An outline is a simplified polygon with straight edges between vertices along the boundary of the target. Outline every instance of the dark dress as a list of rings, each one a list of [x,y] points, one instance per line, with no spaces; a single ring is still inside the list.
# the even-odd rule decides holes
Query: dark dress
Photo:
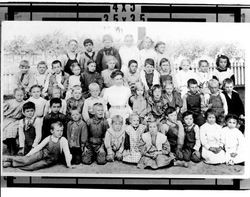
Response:
[[[78,63],[77,58],[77,54],[75,55],[75,59],[70,59],[69,55],[67,53],[66,55],[68,59],[68,60],[64,68],[64,72],[68,73],[69,75],[73,75],[73,73],[71,69],[72,68],[70,68],[73,63]]]
[[[32,148],[32,146],[34,142],[36,135],[36,133],[34,125],[33,125],[36,119],[36,117],[33,122],[33,123],[30,124],[26,126],[25,123],[25,119],[23,119],[23,123],[24,127],[23,128],[23,132],[25,137],[24,146],[24,155],[26,155]]]

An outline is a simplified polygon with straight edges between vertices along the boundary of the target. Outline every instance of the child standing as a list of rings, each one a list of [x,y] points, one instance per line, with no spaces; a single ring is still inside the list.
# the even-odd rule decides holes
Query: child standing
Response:
[[[219,124],[223,124],[224,120],[224,118],[228,113],[228,108],[226,99],[224,94],[220,91],[219,86],[219,81],[215,79],[211,79],[210,81],[209,79],[209,88],[211,93],[207,102],[208,103],[207,105],[209,109],[213,109],[215,112],[216,117],[217,119],[217,123]]]
[[[114,70],[117,63],[117,61],[115,57],[113,56],[107,56],[106,59],[106,63],[108,68],[101,71],[101,75],[103,79],[104,83],[104,87],[107,88],[111,87],[112,85],[112,80],[110,76],[111,76],[111,74]]]
[[[65,100],[69,99],[72,95],[73,89],[73,87],[77,85],[80,86],[81,84],[80,79],[80,75],[81,69],[80,64],[79,64],[75,62],[75,63],[72,64],[70,68],[71,68],[73,75],[70,75],[69,78],[68,91],[67,89]]]
[[[203,116],[203,113],[205,109],[205,101],[204,97],[199,91],[198,86],[198,82],[194,79],[189,79],[188,82],[187,81],[189,91],[183,96],[183,106],[181,110],[182,113],[188,110],[192,112],[193,112],[194,118],[194,123],[198,125],[199,126],[203,125],[205,122],[205,120]]]
[[[239,164],[243,162],[245,162],[245,152],[246,154],[245,141],[244,136],[240,130],[236,128],[238,120],[237,116],[228,114],[225,119],[227,126],[222,129],[223,133],[225,139],[224,139],[226,155],[226,163],[229,165]]]
[[[59,121],[63,123],[64,133],[63,131],[63,136],[66,137],[67,135],[67,124],[68,120],[65,114],[60,113],[60,110],[62,106],[62,102],[60,98],[52,98],[50,101],[50,106],[51,112],[45,116],[43,120],[42,131],[42,139],[44,139],[51,134],[49,134],[50,128],[52,123]]]
[[[87,122],[88,130],[88,139],[85,150],[84,151],[82,157],[82,162],[85,164],[89,165],[96,161],[98,165],[102,165],[106,164],[106,153],[104,149],[104,140],[105,134],[107,130],[109,127],[109,125],[107,121],[104,117],[104,109],[103,104],[99,103],[95,103],[93,107],[94,113],[95,114],[93,118],[89,118],[91,119]]]
[[[52,66],[53,74],[50,76],[49,81],[48,92],[50,96],[52,94],[52,90],[54,86],[58,86],[61,90],[62,92],[62,96],[64,99],[67,90],[68,88],[68,84],[69,74],[68,74],[63,71],[62,70],[62,63],[58,60],[56,60],[52,62]]]
[[[20,88],[24,88],[25,92],[25,94],[24,98],[26,99],[28,98],[28,94],[31,87],[32,86],[37,83],[33,73],[30,70],[30,66],[28,61],[26,60],[22,60],[19,65],[19,71],[16,75],[15,77],[15,81],[16,87]]]
[[[72,168],[71,164],[71,160],[72,156],[70,153],[68,146],[68,143],[66,138],[62,137],[63,131],[63,124],[60,122],[56,122],[51,125],[51,130],[50,128],[51,135],[50,135],[44,139],[41,143],[32,149],[26,156],[18,158],[5,158],[3,161],[3,167],[12,167],[19,168],[23,170],[30,171],[38,170],[44,168],[49,167],[56,164],[60,161],[61,154],[63,153],[66,161],[66,164],[68,168]]]
[[[158,68],[160,75],[160,83],[163,87],[163,83],[164,84],[167,82],[172,82],[173,84],[173,78],[171,74],[171,68],[170,61],[168,59],[164,58],[162,58],[159,62],[159,70]]]
[[[227,78],[231,78],[232,79],[234,84],[235,84],[235,77],[233,72],[231,68],[231,64],[228,57],[225,55],[218,55],[216,61],[216,68],[213,74],[214,79],[215,78],[219,81],[220,85],[220,88],[223,84],[223,80]]]
[[[132,113],[129,118],[129,123],[130,123],[125,129],[125,136],[124,147],[123,158],[123,162],[130,163],[135,163],[137,164],[141,157],[141,154],[139,150],[139,143],[141,139],[141,135],[145,132],[147,126],[140,124],[140,120],[138,114],[134,113]]]
[[[211,109],[209,109],[205,114],[206,119],[206,123],[200,127],[200,137],[202,148],[202,157],[205,161],[204,162],[208,164],[220,164],[225,162],[225,152],[223,149],[224,145],[223,140],[223,134],[221,126],[216,123],[216,112]]]
[[[101,76],[97,71],[96,73],[96,63],[94,61],[90,60],[87,63],[87,68],[81,75],[80,79],[82,90],[83,96],[85,99],[89,97],[90,96],[88,91],[90,90],[88,88],[90,84],[95,82],[96,83],[100,86],[100,89],[104,88],[103,87],[103,80]]]
[[[155,63],[153,59],[149,58],[145,60],[144,69],[141,70],[140,75],[140,79],[141,81],[144,85],[147,91],[148,90],[152,87],[152,86],[156,84],[160,84],[160,75],[157,70],[156,72],[155,65]]]
[[[192,112],[191,111],[187,111],[183,113],[184,127],[185,136],[184,140],[184,144],[182,149],[183,155],[183,159],[186,161],[190,161],[190,160],[196,163],[201,161],[200,146],[201,148],[200,135],[199,129],[198,125],[194,124],[194,117]]]
[[[192,78],[195,79],[196,79],[197,76],[196,75],[191,69],[191,61],[188,59],[183,59],[181,62],[180,69],[176,74],[175,78],[176,80],[176,87],[179,92],[180,92],[182,97],[188,92],[187,81]]]
[[[119,162],[120,161],[124,158],[122,156],[124,148],[125,132],[123,125],[123,117],[119,116],[121,115],[116,115],[111,118],[111,126],[106,132],[104,141],[105,147],[107,151],[107,155],[106,160],[109,162],[113,162],[116,158]]]
[[[93,50],[94,46],[93,40],[92,40],[88,38],[89,39],[85,39],[83,43],[85,50],[81,55],[80,57],[79,64],[80,64],[82,69],[81,70],[83,73],[86,69],[87,71],[87,63],[90,59],[91,60],[95,62],[96,60],[97,52]]]
[[[19,120],[23,117],[22,111],[22,107],[24,102],[24,96],[25,92],[23,88],[15,88],[14,91],[14,99],[8,100],[3,103],[3,133],[2,138],[3,136],[3,143],[7,144],[7,149],[10,155],[14,155],[16,153],[17,149],[16,139],[18,131]]]
[[[233,88],[234,88],[234,84],[232,79],[228,78],[227,77],[224,81],[224,89],[223,93],[225,96],[227,102],[228,108],[228,114],[233,114],[237,115],[240,119],[244,119],[244,116],[245,112],[243,103],[239,95]]]
[[[121,58],[119,53],[117,49],[113,47],[113,39],[111,35],[107,34],[105,35],[104,35],[102,40],[103,42],[104,48],[99,51],[97,55],[96,62],[96,71],[99,73],[101,73],[101,71],[107,69],[106,58],[108,56],[114,56],[117,60],[118,61],[116,69],[121,69]]]
[[[93,106],[95,103],[102,103],[104,108],[104,113],[106,117],[107,109],[107,105],[104,99],[105,98],[100,97],[100,88],[98,84],[96,83],[91,83],[89,86],[89,91],[91,96],[85,100],[82,111],[82,116],[85,122],[88,122],[90,118],[92,118],[94,117],[94,113]]]
[[[131,92],[134,92],[135,90],[135,84],[139,82],[140,82],[140,74],[138,70],[138,62],[135,60],[130,60],[128,63],[128,67],[127,72],[124,73],[124,77],[126,84],[127,82],[131,90]]]
[[[74,164],[80,164],[81,162],[82,152],[84,151],[86,144],[88,136],[87,126],[85,122],[83,121],[81,117],[81,113],[79,111],[75,106],[73,109],[72,107],[70,114],[71,114],[71,118],[72,120],[68,122],[67,127],[67,137],[71,154],[72,154],[72,159],[71,163]]]
[[[41,136],[42,120],[37,118],[35,115],[35,112],[36,108],[34,103],[29,101],[23,104],[23,113],[25,118],[21,119],[19,122],[18,132],[19,138],[19,150],[18,154],[21,155],[25,155],[33,148],[37,146],[41,139]]]
[[[145,116],[146,116],[148,108],[146,99],[145,98],[145,88],[141,82],[135,84],[135,95],[130,97],[130,101],[132,105],[132,110],[133,112],[138,114],[141,122],[143,121]]]
[[[79,111],[81,114],[82,112],[82,111],[85,99],[82,96],[82,90],[81,86],[77,85],[72,88],[72,97],[70,98],[66,101],[67,103],[67,111],[66,113],[69,119],[70,119],[70,112],[72,108],[76,107]]]

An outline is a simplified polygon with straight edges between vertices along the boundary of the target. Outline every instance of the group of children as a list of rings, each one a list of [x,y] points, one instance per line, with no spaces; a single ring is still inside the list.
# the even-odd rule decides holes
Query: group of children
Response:
[[[152,49],[153,41],[147,36],[144,41],[144,46],[141,51],[133,45],[133,35],[125,36],[125,45],[118,50],[113,47],[113,38],[109,35],[103,35],[104,48],[97,53],[93,49],[93,42],[90,38],[83,41],[86,51],[81,54],[75,54],[78,42],[74,40],[69,41],[70,52],[66,61],[54,60],[51,65],[53,72],[49,72],[46,62],[42,61],[38,63],[36,76],[30,70],[29,62],[25,60],[21,61],[16,79],[17,88],[14,89],[14,99],[4,101],[3,110],[3,142],[7,145],[8,157],[3,158],[3,167],[18,167],[24,170],[36,170],[62,162],[69,167],[81,164],[90,165],[95,161],[99,166],[116,160],[126,163],[134,163],[139,168],[149,168],[156,169],[165,167],[178,166],[188,167],[188,161],[198,162],[203,161],[208,164],[218,164],[225,163],[229,165],[243,164],[245,160],[245,153],[244,126],[239,124],[239,120],[244,120],[244,106],[237,92],[233,90],[235,78],[230,68],[230,62],[227,56],[223,55],[218,56],[216,61],[217,69],[213,73],[209,72],[209,64],[207,60],[199,60],[199,72],[192,72],[190,60],[185,59],[181,62],[179,71],[175,72],[165,52],[165,42],[159,42]]]

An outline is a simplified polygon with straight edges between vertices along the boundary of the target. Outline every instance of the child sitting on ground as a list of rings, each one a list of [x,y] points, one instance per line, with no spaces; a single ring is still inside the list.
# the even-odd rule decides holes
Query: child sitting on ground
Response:
[[[106,132],[104,142],[107,153],[106,159],[108,162],[112,162],[116,159],[119,161],[121,161],[123,157],[122,156],[124,148],[125,132],[123,125],[123,117],[119,116],[121,115],[116,115],[111,118],[111,126]]]
[[[111,87],[112,85],[112,81],[113,81],[110,76],[113,71],[115,70],[115,65],[116,67],[117,62],[116,58],[113,56],[107,56],[106,59],[107,69],[105,69],[101,71],[101,75],[103,79],[104,83],[104,87],[107,88]]]
[[[198,125],[199,126],[203,125],[205,122],[205,120],[203,116],[203,113],[205,109],[205,100],[203,94],[202,94],[199,92],[198,83],[195,79],[189,79],[188,82],[187,81],[189,91],[183,96],[183,106],[181,109],[181,111],[182,113],[188,110],[192,112],[193,112],[194,118],[194,123]]]
[[[82,162],[85,164],[89,165],[96,161],[98,165],[102,165],[106,164],[106,153],[104,147],[104,140],[105,134],[107,130],[109,127],[109,125],[107,121],[104,117],[104,108],[102,103],[95,103],[93,107],[94,113],[94,117],[89,119],[87,123],[88,129],[88,139],[85,150],[84,151],[82,157]]]
[[[125,129],[125,136],[124,147],[123,158],[123,162],[130,163],[135,163],[137,164],[141,157],[141,154],[138,147],[141,137],[141,135],[145,132],[146,128],[146,126],[141,124],[140,123],[139,115],[136,113],[132,113],[129,118],[129,123],[130,123]]]
[[[184,127],[185,136],[184,140],[184,144],[182,150],[183,155],[183,159],[186,161],[190,161],[190,160],[196,163],[201,161],[201,157],[200,150],[201,145],[200,138],[200,134],[198,125],[194,124],[194,117],[193,112],[189,111],[187,111],[183,113]]]
[[[32,102],[27,102],[23,104],[23,112],[24,118],[19,121],[18,133],[19,139],[19,150],[18,155],[25,155],[33,148],[37,146],[41,139],[42,120],[36,117],[35,114],[36,108],[34,103]]]
[[[37,170],[55,165],[56,164],[60,161],[61,155],[63,152],[65,159],[67,168],[72,168],[71,164],[71,160],[72,156],[70,153],[67,140],[66,138],[62,137],[63,131],[63,124],[60,122],[56,122],[51,125],[51,130],[50,128],[51,135],[50,135],[44,139],[41,143],[32,149],[28,154],[23,157],[15,158],[8,157],[3,159],[3,167],[13,167],[28,171],[32,171]]]
[[[85,122],[88,122],[89,119],[94,117],[94,113],[93,106],[95,103],[102,103],[104,107],[104,115],[106,118],[107,109],[107,105],[104,99],[105,98],[100,97],[100,88],[98,84],[96,83],[91,83],[89,86],[89,91],[91,96],[85,100],[82,111],[82,116]]]
[[[67,127],[67,138],[71,154],[72,154],[72,159],[71,163],[74,164],[80,164],[82,159],[82,154],[84,151],[86,145],[88,134],[87,127],[86,123],[82,120],[81,115],[81,114],[77,108],[78,107],[74,107],[73,109],[72,107],[70,114],[71,114],[71,118],[72,120],[68,122]]]
[[[227,165],[242,164],[246,159],[246,148],[245,146],[246,144],[244,136],[240,130],[236,128],[238,120],[238,118],[236,115],[228,114],[225,119],[227,126],[222,129],[224,137],[225,150],[226,154],[226,163]]]
[[[225,155],[223,139],[223,134],[221,126],[216,123],[216,113],[214,110],[210,109],[205,112],[206,123],[201,126],[200,129],[200,137],[202,148],[202,159],[203,157],[205,163],[210,164],[220,164],[225,163],[226,158]]]
[[[15,155],[17,151],[17,148],[16,137],[17,139],[19,120],[23,117],[22,110],[22,109],[24,101],[24,96],[25,92],[23,88],[15,88],[14,91],[14,99],[11,99],[3,102],[3,127],[2,125],[3,131],[3,136],[2,134],[3,143],[7,145],[8,154],[13,155]]]

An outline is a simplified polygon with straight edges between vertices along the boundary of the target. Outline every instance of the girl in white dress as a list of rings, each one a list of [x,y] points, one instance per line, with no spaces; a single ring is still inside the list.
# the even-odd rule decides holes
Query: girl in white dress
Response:
[[[237,125],[238,119],[236,115],[232,115],[228,114],[225,119],[227,126],[223,128],[224,139],[226,155],[226,161],[227,165],[232,165],[241,163],[245,161],[246,152],[247,150],[245,147],[245,140],[244,136],[241,131],[237,128]]]
[[[222,129],[221,126],[216,123],[216,118],[215,114],[213,110],[209,109],[205,114],[206,118],[206,123],[204,124],[200,127],[200,138],[202,146],[202,159],[203,157],[205,163],[210,164],[218,164],[225,163],[226,159],[226,155],[224,150],[223,135]]]

